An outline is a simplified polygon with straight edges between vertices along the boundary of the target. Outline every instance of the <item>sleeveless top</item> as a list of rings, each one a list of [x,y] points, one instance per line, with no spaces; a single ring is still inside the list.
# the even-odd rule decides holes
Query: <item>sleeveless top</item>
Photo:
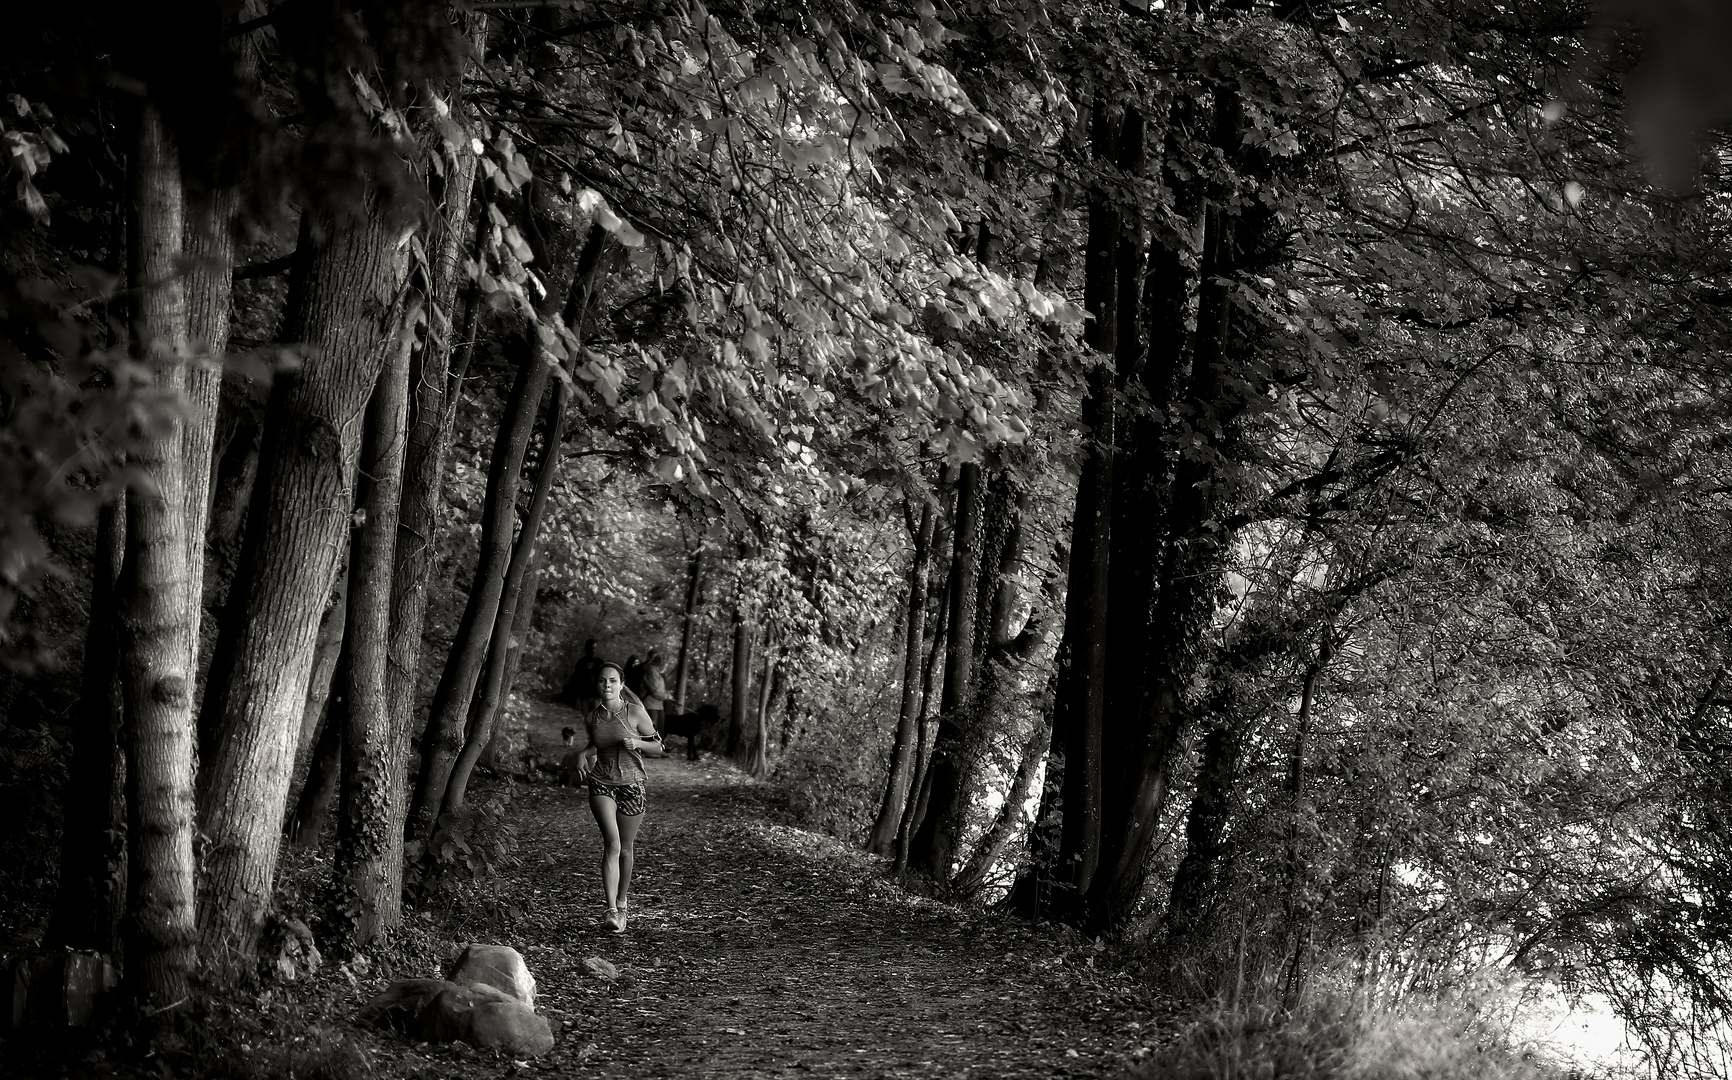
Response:
[[[617,784],[642,784],[647,777],[641,753],[625,748],[624,741],[628,736],[639,737],[629,718],[634,705],[625,702],[618,717],[609,714],[606,704],[598,705],[585,720],[590,743],[597,748],[597,756],[592,778],[603,782]]]

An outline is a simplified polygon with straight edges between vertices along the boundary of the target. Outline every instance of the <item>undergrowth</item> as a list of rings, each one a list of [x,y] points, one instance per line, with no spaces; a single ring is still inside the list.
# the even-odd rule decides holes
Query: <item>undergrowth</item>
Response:
[[[1172,1041],[1145,1062],[1137,1075],[1164,1080],[1564,1080],[1580,1080],[1584,1075],[1577,1066],[1555,1063],[1539,1048],[1526,1045],[1513,1036],[1497,992],[1480,988],[1471,993],[1440,997],[1410,994],[1398,1003],[1378,1001],[1347,979],[1319,976],[1291,993],[1276,979],[1240,983],[1203,1000]]]

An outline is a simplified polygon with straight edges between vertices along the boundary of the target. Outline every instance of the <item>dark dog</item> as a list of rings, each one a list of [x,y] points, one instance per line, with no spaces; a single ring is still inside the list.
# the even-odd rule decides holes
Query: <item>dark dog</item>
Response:
[[[716,706],[707,704],[701,706],[694,712],[664,714],[664,737],[680,736],[686,740],[687,760],[694,761],[698,759],[697,740],[699,733],[719,723],[720,715]]]
[[[581,751],[573,750],[565,753],[560,760],[556,772],[560,786],[576,787],[582,784],[580,769]],[[568,747],[574,745],[577,732],[575,728],[568,726],[562,729],[563,744]]]

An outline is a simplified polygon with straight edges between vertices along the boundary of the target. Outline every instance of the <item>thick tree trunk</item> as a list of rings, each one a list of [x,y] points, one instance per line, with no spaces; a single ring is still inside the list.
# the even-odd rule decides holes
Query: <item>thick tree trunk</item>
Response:
[[[530,333],[527,356],[513,385],[494,447],[484,503],[479,555],[466,606],[430,709],[428,722],[421,740],[421,767],[408,825],[411,837],[425,838],[446,796],[452,769],[465,744],[466,724],[479,684],[505,592],[508,566],[512,558],[516,500],[526,455],[543,395],[556,361],[536,332]],[[561,315],[578,335],[608,241],[607,233],[597,224],[590,232]],[[552,291],[540,317],[550,320],[557,312]]]
[[[193,814],[194,708],[199,603],[193,588],[187,518],[186,420],[178,417],[139,444],[133,463],[142,481],[129,493],[126,520],[126,567],[120,587],[121,668],[127,733],[128,899],[125,931],[126,977],[133,999],[151,1015],[185,1004],[197,954],[194,909]],[[135,356],[155,370],[157,387],[173,393],[185,388],[186,309],[180,265],[185,228],[177,152],[154,106],[141,104],[129,172],[128,277],[132,287],[132,333]]]
[[[401,877],[386,866],[403,858],[400,834],[392,835],[389,799],[390,771],[404,757],[393,744],[392,705],[387,692],[392,587],[405,449],[412,317],[405,312],[368,406],[358,483],[357,514],[350,550],[345,641],[349,651],[345,672],[348,717],[345,725],[341,796],[331,925],[350,948],[370,944],[397,923],[401,897],[384,895],[389,885]]]
[[[1202,638],[1213,612],[1227,539],[1216,524],[1221,484],[1212,460],[1187,457],[1176,468],[1167,536],[1150,628],[1147,674],[1132,728],[1135,736],[1125,753],[1127,768],[1122,794],[1109,809],[1109,824],[1103,835],[1103,873],[1097,874],[1087,898],[1091,921],[1100,926],[1118,925],[1129,914],[1142,888],[1146,852],[1169,792],[1171,763],[1188,716],[1184,691],[1200,663]],[[1235,222],[1224,205],[1215,205],[1207,213],[1189,394],[1197,413],[1215,416],[1221,429],[1229,427],[1226,366],[1232,329]],[[1237,148],[1240,114],[1236,96],[1223,92],[1216,119],[1216,146]]]
[[[914,754],[918,737],[917,728],[920,693],[920,662],[923,648],[930,567],[930,550],[934,528],[934,514],[931,502],[923,500],[920,521],[912,536],[913,547],[908,596],[902,694],[897,728],[892,746],[890,768],[882,803],[868,840],[867,851],[877,855],[891,854],[912,780]]]
[[[214,709],[222,730],[201,780],[200,821],[211,841],[202,882],[200,924],[208,962],[221,978],[250,964],[262,920],[270,905],[283,813],[318,626],[349,516],[362,415],[389,346],[381,340],[396,322],[383,322],[396,307],[403,267],[385,207],[372,206],[360,221],[325,221],[322,237],[291,288],[287,339],[308,345],[305,363],[294,379],[279,382],[273,419],[285,426],[267,439],[271,457],[263,464],[255,562],[243,583],[239,622],[224,631],[235,638],[232,656],[223,670],[213,670],[207,710]]]
[[[123,711],[118,666],[119,653],[117,591],[123,564],[126,529],[124,494],[99,511],[90,610],[86,636],[80,700],[74,715],[73,758],[65,791],[59,884],[45,944],[99,952],[118,958],[120,954],[120,925],[125,906],[126,820],[124,793]]]
[[[963,793],[964,744],[972,699],[977,580],[980,568],[980,539],[983,497],[980,466],[971,462],[963,466],[958,489],[954,551],[949,582],[949,632],[942,699],[929,773],[929,809],[911,845],[912,863],[940,880],[948,880],[955,855],[957,813]]]
[[[523,517],[503,585],[503,601],[498,612],[489,651],[487,677],[470,719],[467,739],[451,773],[440,804],[442,813],[454,813],[463,808],[469,777],[491,737],[493,728],[509,689],[505,682],[512,637],[526,580],[535,557],[537,538],[553,482],[559,469],[565,426],[567,389],[563,380],[554,383],[544,435],[544,448],[531,499]]]
[[[688,691],[689,663],[692,653],[692,641],[701,592],[703,565],[703,544],[701,540],[689,559],[688,586],[682,622],[682,634],[676,669],[673,711],[680,712],[687,711],[686,696]]]
[[[1085,307],[1093,317],[1086,331],[1085,342],[1100,355],[1089,371],[1082,417],[1088,440],[1073,514],[1065,628],[1060,647],[1055,709],[1055,738],[1064,758],[1060,847],[1054,872],[1057,906],[1071,918],[1098,869],[1101,843],[1104,699],[1110,601],[1111,501],[1113,486],[1117,380],[1108,358],[1118,354],[1120,288],[1118,275],[1123,216],[1109,194],[1096,190],[1090,193],[1085,271]],[[1091,144],[1096,157],[1115,161],[1122,147],[1123,123],[1098,99],[1091,120]]]

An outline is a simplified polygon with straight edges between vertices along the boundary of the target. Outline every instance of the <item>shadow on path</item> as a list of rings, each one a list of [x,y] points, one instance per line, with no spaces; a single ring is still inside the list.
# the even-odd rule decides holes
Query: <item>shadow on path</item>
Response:
[[[558,1046],[531,1068],[576,1077],[938,1077],[1112,1076],[1134,1062],[1153,1039],[1149,996],[1122,973],[1093,970],[1093,948],[1072,933],[918,898],[883,879],[881,862],[835,840],[776,823],[763,787],[723,761],[685,762],[682,757],[649,761],[649,814],[639,840],[630,931],[620,936],[600,929],[599,840],[581,789],[540,786],[520,790],[514,805],[522,864],[512,875],[525,918],[518,943],[538,981],[539,1005],[560,1026]],[[537,706],[536,741],[551,741],[565,713]],[[581,964],[588,956],[607,960],[620,970],[615,982],[586,973]]]

